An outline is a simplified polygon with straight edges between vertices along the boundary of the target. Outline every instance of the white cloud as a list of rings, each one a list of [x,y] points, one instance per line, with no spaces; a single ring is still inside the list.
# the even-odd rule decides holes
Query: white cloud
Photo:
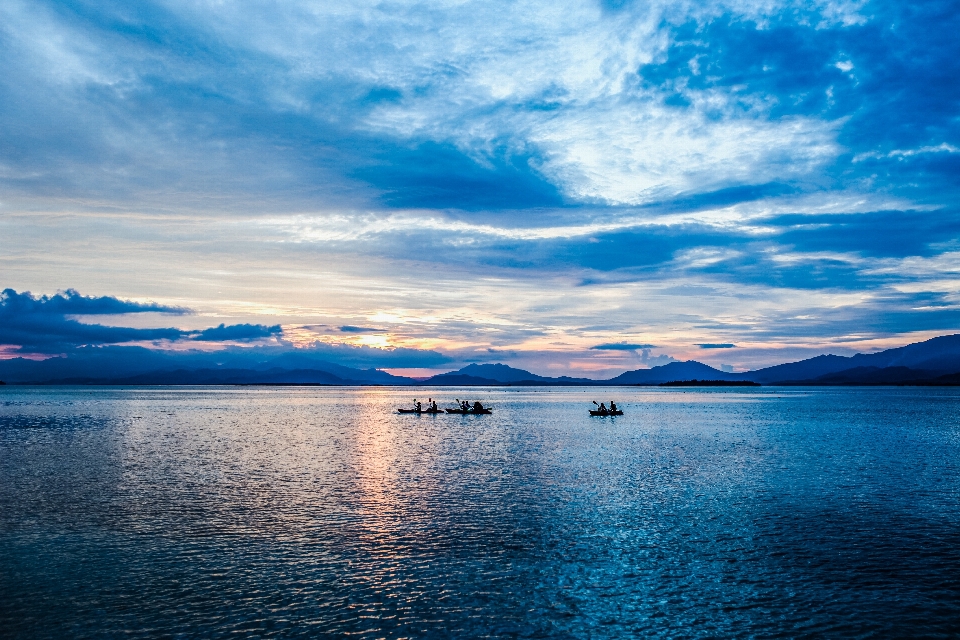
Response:
[[[886,153],[872,152],[858,154],[853,158],[853,162],[859,162],[868,159],[899,158],[905,158],[924,154],[945,153],[960,153],[960,148],[947,143],[940,143],[942,144],[925,146],[914,149],[896,149]]]
[[[618,106],[588,119],[581,113],[571,112],[535,127],[531,140],[544,150],[546,158],[540,169],[565,187],[569,195],[579,199],[597,199],[616,204],[641,204],[670,197],[683,192],[707,191],[735,184],[759,184],[775,180],[786,181],[804,176],[839,152],[830,123],[800,118],[775,122],[759,118],[710,121],[702,111],[675,111],[653,104],[642,110],[629,105]]]
[[[640,361],[648,367],[652,367],[661,366],[673,362],[677,362],[678,360],[667,354],[651,355],[651,349],[642,349],[640,357]]]
[[[660,92],[636,87],[638,67],[657,58],[669,44],[669,33],[663,26],[663,17],[687,10],[687,17],[699,13],[692,8],[649,4],[642,13],[611,17],[592,4],[574,3],[560,12],[526,2],[479,34],[456,31],[462,37],[429,77],[417,77],[421,88],[409,85],[407,98],[374,110],[367,122],[370,129],[402,137],[424,137],[453,144],[480,160],[498,150],[532,155],[534,166],[572,199],[619,204],[639,204],[687,191],[702,191],[734,184],[796,179],[804,176],[841,151],[835,140],[838,124],[807,118],[769,119],[761,102],[751,112],[742,113],[744,97],[733,91],[688,92],[689,108],[666,107]],[[746,15],[759,15],[761,8],[749,5],[734,7]]]
[[[666,107],[657,91],[637,89],[638,68],[663,54],[670,42],[669,24],[693,20],[704,21],[727,12],[742,19],[762,22],[781,11],[798,9],[788,2],[638,3],[620,11],[604,11],[598,2],[543,2],[528,0],[509,4],[467,1],[426,4],[411,2],[364,2],[341,5],[290,3],[269,9],[245,2],[169,5],[203,23],[240,47],[257,49],[289,64],[292,74],[273,90],[279,105],[298,111],[315,110],[308,93],[313,81],[337,77],[398,90],[402,98],[376,108],[363,123],[370,131],[406,139],[428,139],[452,144],[481,162],[497,152],[533,156],[535,167],[572,199],[635,205],[685,191],[716,188],[735,183],[796,179],[838,154],[835,124],[806,118],[769,119],[762,103],[746,115],[738,111],[745,98],[732,91],[688,92],[693,104],[686,108]],[[831,2],[802,6],[829,23],[855,24],[859,3]]]

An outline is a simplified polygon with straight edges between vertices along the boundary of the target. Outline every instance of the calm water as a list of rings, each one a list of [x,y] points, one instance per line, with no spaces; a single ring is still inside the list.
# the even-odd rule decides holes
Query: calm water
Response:
[[[0,635],[11,637],[317,636],[321,634],[366,637],[652,637],[949,636],[960,632],[960,389],[553,390],[422,390],[291,388],[20,388],[0,387]],[[479,398],[495,408],[492,416],[399,416],[392,410],[414,398]],[[590,399],[622,401],[628,415],[616,418],[588,418]]]

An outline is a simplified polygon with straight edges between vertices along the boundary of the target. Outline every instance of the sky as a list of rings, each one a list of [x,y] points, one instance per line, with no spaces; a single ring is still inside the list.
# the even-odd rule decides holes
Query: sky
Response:
[[[373,354],[370,365],[419,375],[475,362],[503,362],[542,374],[599,377],[687,358],[738,371],[828,353],[871,352],[960,329],[960,27],[960,10],[954,2],[601,1],[413,2],[78,1],[8,0],[0,4],[0,290],[0,357],[49,357],[86,345],[126,344],[185,351],[257,345]]]

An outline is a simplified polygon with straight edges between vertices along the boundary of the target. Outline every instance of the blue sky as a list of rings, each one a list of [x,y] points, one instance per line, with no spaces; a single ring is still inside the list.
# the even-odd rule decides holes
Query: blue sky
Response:
[[[174,315],[156,310],[64,317],[74,323],[180,333],[122,335],[163,348],[186,348],[211,326],[261,328],[207,335],[204,349],[237,337],[307,348],[315,343],[424,351],[423,369],[454,363],[502,361],[546,374],[598,375],[686,358],[742,369],[828,352],[871,351],[958,330],[960,319],[960,10],[951,2],[474,2],[420,3],[56,2],[9,0],[0,11],[0,287],[47,296],[66,289],[184,311]],[[2,353],[26,353],[29,347],[7,335]]]

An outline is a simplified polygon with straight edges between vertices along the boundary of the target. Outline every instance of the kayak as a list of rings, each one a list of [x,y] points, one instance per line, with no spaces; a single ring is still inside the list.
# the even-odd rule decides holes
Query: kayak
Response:
[[[447,413],[452,414],[471,415],[469,414],[487,415],[492,414],[492,410],[485,408],[478,411],[473,409],[446,409]]]
[[[608,410],[589,410],[590,416],[614,416],[623,415],[623,411],[621,410],[612,411]]]
[[[399,414],[439,414],[444,413],[442,409],[433,410],[431,409],[420,410],[412,409],[398,409]]]

